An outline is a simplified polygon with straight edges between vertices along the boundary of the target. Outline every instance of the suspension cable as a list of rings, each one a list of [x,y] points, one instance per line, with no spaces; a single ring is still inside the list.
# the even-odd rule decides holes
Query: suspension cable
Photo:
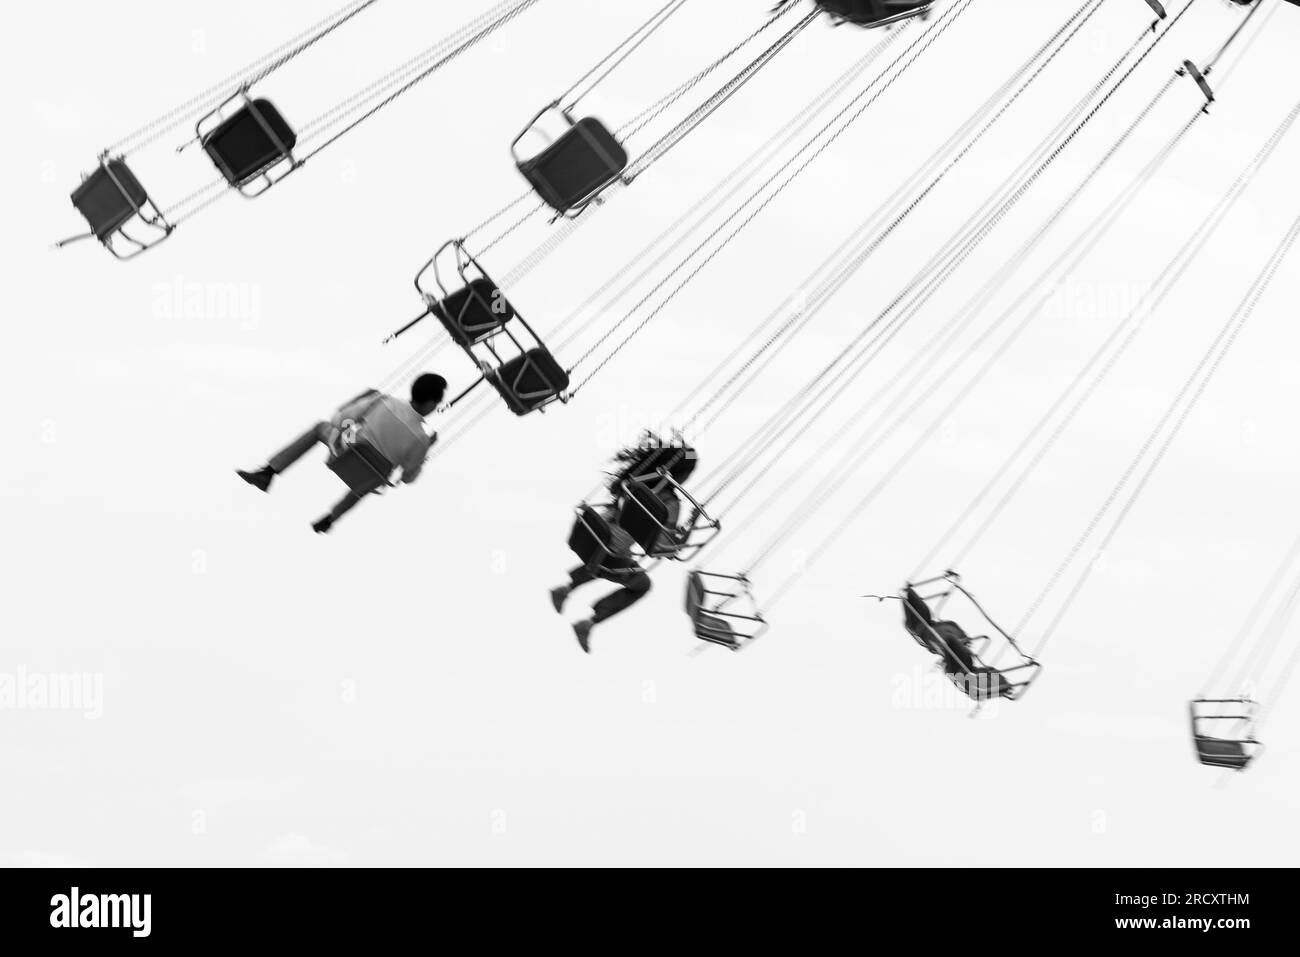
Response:
[[[570,109],[588,95],[685,5],[686,0],[670,0],[665,5],[575,82],[556,98],[556,104],[562,103],[571,94],[599,72],[601,74],[583,91],[567,103]],[[601,72],[609,64],[608,68]]]
[[[810,127],[833,101],[868,71],[902,32],[889,33],[796,113],[779,129],[713,186],[701,202],[688,208],[671,224],[630,258],[608,279],[554,327],[553,333],[559,333],[576,323],[576,327],[556,345],[556,349],[563,349],[580,337],[614,305],[628,296],[666,261],[675,249],[675,245],[666,245],[674,236],[691,234],[700,229],[731,202],[762,170],[765,165],[777,156]],[[444,337],[438,336],[403,368],[411,368],[440,351],[447,344]],[[870,83],[878,84],[888,72],[887,68]],[[467,428],[482,420],[482,415],[467,422]],[[445,440],[437,448],[445,450],[453,440]],[[624,282],[635,269],[637,274]],[[618,285],[618,290],[606,297]]]
[[[1089,536],[1136,473],[1141,461],[1154,450],[1149,463],[1106,534],[1102,539],[1043,633],[1035,658],[1052,637],[1088,581],[1100,557],[1115,539],[1218,371],[1223,361],[1234,346],[1300,235],[1300,216],[1296,217],[1286,235],[1271,256],[1262,274],[1256,279],[1246,297],[1220,332],[1179,391],[1099,512],[1089,524]],[[1157,440],[1168,426],[1168,432],[1156,448]]]
[[[742,204],[674,267],[666,277],[599,338],[574,364],[575,368],[589,358],[625,324],[674,276],[680,272],[732,223],[740,217],[746,206],[780,178],[782,173],[848,114],[848,118],[783,181],[738,223],[719,245],[691,270],[614,348],[570,394],[576,394],[599,373],[656,317],[746,228],[814,162],[885,92],[969,9],[972,0],[960,0],[958,4],[930,26],[887,68],[886,73],[906,58],[904,65],[880,86],[879,90],[854,112],[849,113],[860,101],[863,94],[859,94]]]
[[[727,401],[698,431],[702,434],[731,406],[809,323],[820,310],[875,251],[971,151],[1005,115],[1059,55],[1100,7],[1100,0],[1087,0],[1072,17],[979,107],[912,179],[919,180],[953,150],[1000,101],[1003,105],[946,165],[941,168],[921,193],[906,206],[871,243],[847,262],[839,265],[790,316],[691,416],[682,427],[683,432],[693,430],[696,422],[730,391]],[[871,229],[888,206],[910,191],[911,179],[885,205],[879,208],[816,269],[804,286],[811,285],[817,273],[827,268],[830,261],[843,255]],[[715,381],[748,341],[748,337],[702,381]],[[733,387],[769,349],[773,351],[744,385],[732,391]],[[1047,57],[1011,97],[1002,102],[1017,81],[1045,56]],[[757,331],[779,316],[785,307],[779,307]],[[1056,50],[1047,54],[1073,24],[1073,29]],[[686,400],[690,401],[703,389],[703,382]],[[1092,9],[1084,19],[1079,20],[1091,3]]]
[[[879,355],[915,315],[947,276],[941,275],[942,269],[962,247],[968,245],[980,227],[1000,204],[1006,202],[1012,191],[1081,115],[1104,84],[1100,82],[1085,96],[1020,164],[948,240],[884,310],[865,328],[787,403],[757,429],[714,472],[724,476],[706,498],[710,503],[753,467],[775,442],[802,420],[848,372],[857,369],[856,376]],[[907,370],[903,371],[868,404],[867,409],[892,388]],[[818,419],[846,388],[846,383],[812,418]],[[851,350],[866,340],[865,344],[843,368],[837,369]],[[751,491],[755,483],[751,482],[728,507],[734,506]],[[922,351],[927,352],[948,332],[945,327]],[[896,311],[910,296],[915,297],[905,310]],[[877,333],[876,327],[886,320],[884,328]]]
[[[820,12],[814,11],[799,21],[748,64],[730,80],[648,149],[629,167],[624,176],[624,181],[630,183],[640,176],[701,125],[747,84],[817,18]]]
[[[192,116],[207,109],[210,105],[229,95],[231,91],[255,81],[249,77],[263,78],[374,4],[379,0],[354,0],[251,63],[105,148],[104,153],[118,153],[124,157],[134,154],[167,134]],[[274,61],[274,65],[267,69],[267,61]],[[141,143],[135,141],[147,136]]]
[[[511,8],[449,52],[328,138],[303,157],[300,162],[305,162],[336,142],[352,130],[376,114],[444,66],[536,4],[540,0],[517,0]]]
[[[1010,471],[1015,462],[1029,450],[1065,406],[1072,393],[1086,382],[1086,386],[991,510],[947,567],[961,567],[1023,488],[1028,480],[1110,374],[1149,320],[1156,314],[1167,297],[1193,264],[1225,218],[1229,215],[1272,151],[1267,145],[1256,156],[1155,279],[1152,288],[1108,335],[1080,369],[1072,380],[998,470],[920,563],[920,567],[929,567],[945,544],[971,519]],[[1192,123],[1206,114],[1199,110]]]
[[[764,561],[801,525],[805,518],[822,505],[844,484],[860,464],[865,461],[902,422],[936,391],[946,376],[941,376],[938,382],[916,401],[905,415],[896,419],[884,437],[856,454],[854,464],[831,479],[824,482],[808,496],[780,531],[767,543],[747,569],[751,571]],[[1197,0],[1190,0],[1180,13],[1084,118],[1079,125],[1057,147],[1044,163],[1021,187],[979,234],[978,243],[1026,193],[1043,173],[1099,112]],[[911,446],[903,458],[849,511],[849,516],[810,553],[809,564],[851,526],[853,518],[867,507],[889,483],[901,468],[926,443],[936,424]],[[967,384],[949,409],[960,403],[994,363],[1028,326],[1035,315],[1031,313],[998,348],[993,358],[978,375]],[[797,572],[782,586],[769,604],[773,603],[790,588],[798,576]],[[976,347],[996,329],[996,324],[980,336],[966,354],[972,355]],[[1132,125],[1121,140],[1127,139],[1136,128]],[[1064,213],[1062,208],[1051,219],[1058,219]],[[1116,153],[1113,147],[1103,163]],[[966,357],[961,357],[956,365],[964,363]],[[1154,102],[1164,95],[1162,90]],[[1096,169],[1089,177],[1096,175]]]
[[[1219,687],[1231,664],[1236,658],[1249,637],[1254,633],[1268,605],[1269,598],[1277,593],[1285,576],[1300,556],[1300,536],[1297,536],[1290,548],[1273,573],[1265,587],[1257,597],[1247,617],[1205,681],[1197,697],[1205,697]],[[1239,688],[1246,671],[1244,663],[1234,685]]]
[[[578,326],[555,347],[562,349],[579,337],[620,301],[627,297],[671,255],[674,247],[669,246],[659,253],[654,252],[678,234],[689,235],[701,228],[721,210],[778,155],[813,124],[830,103],[871,68],[897,34],[887,34],[884,42],[875,45],[796,113],[779,129],[710,188],[700,203],[690,206],[671,224],[630,258],[608,279],[554,327],[552,334],[560,333],[576,322]],[[444,336],[438,335],[402,365],[403,370],[420,364],[438,353],[449,344]],[[596,304],[635,270],[637,274],[596,308]]]
[[[1036,155],[1050,148],[1051,152],[1038,165],[1010,194],[1000,201],[995,199],[977,212],[913,278],[899,295],[840,352],[814,379],[806,391],[817,384],[845,361],[850,351],[865,340],[866,344],[804,407],[805,411],[817,403],[839,382],[844,382],[817,415],[824,413],[862,370],[864,357],[870,358],[874,343],[866,338],[911,295],[916,297],[906,312],[913,316],[928,301],[999,223],[1020,201],[1127,78],[1132,75],[1132,70],[1059,142],[1055,130],[1037,150],[1031,152],[1026,165],[1033,165]],[[1072,194],[1040,228],[1037,235],[1025,243],[1021,250],[982,291],[980,296],[963,311],[968,320],[974,318],[980,298],[990,298],[1010,277],[1042,236],[1053,227],[1120,148],[1168,89],[1164,88]],[[1067,127],[1086,107],[1146,37],[1145,29],[1143,35],[1084,97],[1062,124]],[[762,560],[799,526],[801,519],[798,509],[755,563]],[[961,331],[959,326],[956,333],[942,330],[932,343],[946,337],[951,343]],[[1003,187],[1009,190],[1021,174],[1015,172]],[[912,388],[922,379],[923,370],[915,375]],[[901,325],[895,322],[894,330],[886,329],[886,334],[896,334]],[[1008,317],[1004,317],[982,337],[986,337]],[[869,403],[868,408],[886,392],[882,390]],[[741,494],[741,498],[753,489],[754,481]],[[906,395],[905,391],[894,403],[895,408]],[[948,377],[940,376],[935,380],[941,384]],[[729,484],[737,476],[731,476],[725,484]],[[996,210],[985,212],[991,204]],[[936,384],[921,401],[934,391]],[[788,423],[783,432],[793,423]]]

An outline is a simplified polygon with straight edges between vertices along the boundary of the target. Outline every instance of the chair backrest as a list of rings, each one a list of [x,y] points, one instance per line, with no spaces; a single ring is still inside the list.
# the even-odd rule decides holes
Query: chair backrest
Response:
[[[613,536],[613,532],[607,520],[595,508],[584,504],[579,510],[569,537],[568,546],[585,564],[597,562],[605,556]]]
[[[516,315],[513,308],[497,286],[488,278],[476,278],[438,303],[438,316],[455,340],[463,346],[473,345],[484,340],[499,330]]]
[[[633,480],[625,483],[626,497],[621,504],[619,524],[643,550],[649,553],[654,551],[665,528],[669,525],[670,507],[661,494],[644,481]],[[666,494],[676,495],[670,489]]]
[[[102,240],[130,220],[139,208],[148,202],[147,193],[133,173],[121,159],[113,159],[98,168],[71,193],[72,204],[84,217],[97,239]]]
[[[694,620],[697,614],[703,610],[706,589],[701,574],[697,571],[691,571],[687,577],[687,585],[685,595],[685,610],[688,616]]]
[[[570,380],[567,373],[544,347],[538,347],[527,351],[489,373],[489,380],[516,415],[525,415],[555,400],[568,388]]]
[[[231,185],[238,186],[256,177],[269,167],[288,157],[286,152],[296,146],[296,135],[270,100],[259,98],[250,101],[203,137],[202,145]]]
[[[629,160],[628,152],[599,120],[589,117],[578,121],[549,146],[531,159],[521,161],[517,166],[546,203],[559,212],[566,212],[581,204],[618,177],[627,167]]]

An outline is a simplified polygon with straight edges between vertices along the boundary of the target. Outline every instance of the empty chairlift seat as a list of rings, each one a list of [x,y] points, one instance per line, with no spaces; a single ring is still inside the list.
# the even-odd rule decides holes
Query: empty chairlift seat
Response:
[[[1263,745],[1254,737],[1254,727],[1259,708],[1258,703],[1248,698],[1228,698],[1222,699],[1200,698],[1190,703],[1190,718],[1195,752],[1200,763],[1207,766],[1241,771],[1246,769],[1263,751]]]
[[[711,573],[697,570],[688,575],[685,602],[685,609],[692,622],[695,635],[701,641],[739,651],[766,632],[768,626],[754,600],[749,580],[743,576]]]
[[[607,188],[620,178],[628,166],[629,158],[627,151],[617,139],[600,121],[592,117],[575,120],[565,111],[551,106],[540,112],[511,145],[517,167],[543,201],[559,214],[572,217],[578,215]],[[540,151],[528,156],[520,149],[525,140],[540,138],[549,139],[543,122],[557,116],[564,125],[563,131]]]
[[[138,179],[121,158],[110,159],[101,157],[100,166],[81,182],[71,195],[71,203],[85,219],[91,231],[84,238],[92,236],[119,258],[127,260],[163,240],[173,228],[152,202]]]
[[[293,154],[297,136],[275,106],[267,99],[249,97],[244,90],[199,121],[195,131],[202,146],[229,184],[247,196],[255,196],[267,190],[299,165]]]
[[[541,409],[557,400],[564,400],[571,378],[492,279],[458,239],[443,245],[416,276],[415,284],[431,314],[437,317],[452,338],[478,366],[484,379],[492,385],[515,414],[522,416]]]

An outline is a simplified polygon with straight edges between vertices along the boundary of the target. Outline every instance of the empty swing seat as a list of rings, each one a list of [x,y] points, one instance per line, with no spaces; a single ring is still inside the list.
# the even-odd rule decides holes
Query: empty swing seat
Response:
[[[735,629],[728,620],[707,610],[705,606],[707,595],[704,585],[698,572],[693,572],[688,576],[686,598],[686,611],[692,621],[697,639],[736,650],[741,647],[741,640]]]
[[[1249,698],[1202,698],[1192,701],[1189,707],[1194,747],[1198,761],[1205,766],[1241,771],[1246,769],[1263,751],[1263,746],[1253,735],[1259,709],[1258,703]]]
[[[473,280],[439,302],[435,313],[454,340],[463,347],[470,347],[492,336],[516,315],[513,308],[497,286],[489,278],[481,277]]]
[[[583,206],[618,178],[627,167],[629,160],[628,152],[599,120],[589,117],[574,122],[556,141],[532,158],[517,161],[518,168],[545,203],[563,215]]]
[[[747,580],[741,576],[715,574],[697,570],[688,574],[685,601],[685,610],[692,623],[696,639],[738,652],[766,632],[767,624],[755,605]],[[738,591],[719,590],[740,586]]]
[[[546,348],[538,347],[526,351],[509,361],[486,373],[488,379],[516,415],[522,416],[539,409],[560,398],[570,383],[569,376]]]
[[[267,173],[281,162],[293,162],[292,151],[297,142],[295,133],[270,100],[259,98],[246,101],[245,105],[201,137],[202,146],[231,186],[238,188]]]
[[[360,495],[368,494],[388,484],[396,466],[366,440],[356,442],[340,455],[330,457],[326,466],[339,477],[353,493]]]

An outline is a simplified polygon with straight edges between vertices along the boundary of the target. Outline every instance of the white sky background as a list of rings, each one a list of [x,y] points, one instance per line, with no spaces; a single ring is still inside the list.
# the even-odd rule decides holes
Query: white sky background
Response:
[[[583,656],[545,595],[574,562],[565,545],[573,504],[596,483],[617,439],[667,412],[1076,8],[1076,0],[976,0],[973,10],[571,405],[518,421],[503,410],[435,461],[417,486],[364,506],[324,539],[307,527],[339,494],[335,478],[312,461],[260,496],[234,477],[360,388],[380,381],[436,330],[381,348],[378,341],[420,308],[410,280],[431,252],[521,191],[505,148],[521,124],[659,4],[548,0],[259,200],[225,199],[147,256],[124,266],[90,243],[55,254],[46,245],[81,225],[66,197],[99,148],[329,12],[330,2],[33,5],[0,43],[18,127],[4,158],[9,336],[2,377],[8,408],[0,671],[103,673],[103,718],[48,711],[0,711],[0,749],[9,780],[0,799],[0,861],[111,864],[507,864],[1278,865],[1296,862],[1297,696],[1277,703],[1261,763],[1231,780],[1193,763],[1184,710],[1296,532],[1293,375],[1298,264],[1285,268],[1146,497],[1047,653],[1044,678],[1026,699],[973,722],[962,707],[909,706],[906,692],[929,680],[931,661],[900,628],[898,610],[855,597],[896,588],[1118,317],[1112,304],[1143,290],[1292,105],[1300,10],[1287,5],[1224,83],[1221,102],[990,380],[776,611],[772,633],[741,656],[695,648],[681,605],[682,568],[661,568],[651,598],[597,632],[594,656]],[[961,571],[998,618],[1017,620],[1296,214],[1300,133],[1293,133],[1216,241],[1021,498]],[[864,50],[878,35],[819,23],[633,189],[618,195],[509,295],[542,334]],[[699,448],[706,469],[876,312],[1151,19],[1141,0],[1114,0],[983,147],[872,260],[735,414]],[[1218,0],[1199,0],[1192,15],[856,390],[845,416],[963,302],[1094,162],[1183,57],[1207,57],[1243,14]],[[311,116],[482,10],[484,3],[387,0],[263,86],[291,122]],[[697,0],[588,103],[616,126],[759,24],[763,0]],[[1190,80],[1178,87],[1035,261],[1043,265],[1197,107]],[[201,152],[170,157],[183,131],[132,163],[155,195],[177,197],[212,175]],[[704,567],[737,571],[782,515],[746,527],[735,515]],[[539,222],[484,260],[503,273],[546,234]],[[863,491],[930,419],[923,415],[850,485]],[[791,547],[810,548],[855,497],[847,493]],[[430,361],[461,388],[474,370],[458,351]],[[757,579],[773,590],[796,558],[786,550]],[[840,422],[810,430],[804,454]]]

